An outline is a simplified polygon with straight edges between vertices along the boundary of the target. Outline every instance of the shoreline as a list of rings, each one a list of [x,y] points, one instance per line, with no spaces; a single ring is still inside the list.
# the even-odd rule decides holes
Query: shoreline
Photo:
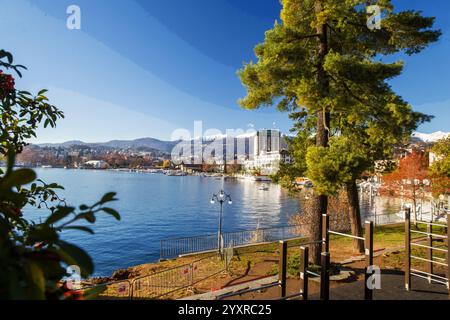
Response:
[[[278,243],[268,243],[245,248],[235,248],[233,256],[227,269],[222,269],[220,259],[216,256],[199,253],[188,257],[182,257],[157,263],[148,263],[117,270],[109,277],[88,278],[81,283],[86,287],[105,286],[106,291],[97,298],[113,299],[117,298],[128,299],[132,294],[137,294],[136,298],[147,299],[167,299],[171,300],[190,299],[200,294],[213,294],[222,291],[233,290],[233,286],[242,284],[246,286],[274,276],[277,272],[278,256]],[[374,258],[383,269],[392,270],[400,270],[404,268],[403,262],[404,250],[404,223],[397,223],[389,225],[377,227],[374,232],[374,239],[375,251]],[[366,258],[355,251],[352,240],[339,236],[333,236],[334,245],[331,249],[334,264],[338,265],[340,271],[357,273],[362,264],[361,260]],[[177,275],[184,274],[185,267],[189,265],[195,265],[201,261],[206,264],[198,264],[199,268],[196,274],[198,280],[190,286],[184,286],[184,282],[174,282],[176,290],[155,290],[151,283],[165,283],[164,273]],[[298,281],[299,277],[291,267],[288,271],[288,281]],[[299,256],[295,250],[290,250],[288,254],[291,261],[295,261]],[[307,239],[291,240],[291,246],[299,246]],[[334,286],[347,283],[346,279],[333,281]],[[360,275],[347,279],[351,282],[357,282],[361,279]],[[263,289],[258,295],[266,296],[271,292]],[[137,283],[139,288],[138,293],[131,291]],[[220,267],[221,272],[216,272]],[[239,299],[246,299],[244,296]]]
[[[266,175],[255,176],[257,175],[241,174],[213,173],[199,172],[192,173],[184,172],[180,170],[172,169],[150,168],[146,169],[130,168],[83,168],[47,166],[38,166],[34,167],[26,166],[15,166],[18,168],[23,168],[38,169],[49,170],[53,169],[64,170],[71,170],[73,171],[80,170],[101,171],[112,172],[137,173],[146,174],[160,174],[168,176],[197,176],[209,178],[218,178],[233,179],[246,180],[258,182],[265,182],[270,183],[274,181],[268,176]]]

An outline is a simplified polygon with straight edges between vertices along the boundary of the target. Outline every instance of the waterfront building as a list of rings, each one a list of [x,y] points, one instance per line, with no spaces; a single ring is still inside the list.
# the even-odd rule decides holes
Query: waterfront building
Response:
[[[254,151],[248,160],[244,161],[244,167],[246,171],[258,171],[263,175],[271,175],[277,173],[281,163],[290,163],[292,160],[288,152],[288,148],[286,139],[279,130],[259,130],[254,137]]]
[[[180,164],[179,168],[182,172],[186,173],[191,174],[198,172],[202,172],[204,168],[204,165],[202,164],[195,164],[187,163],[185,164],[184,162]]]
[[[103,160],[91,160],[84,163],[85,168],[86,167],[96,169],[106,169],[109,167],[108,163]]]

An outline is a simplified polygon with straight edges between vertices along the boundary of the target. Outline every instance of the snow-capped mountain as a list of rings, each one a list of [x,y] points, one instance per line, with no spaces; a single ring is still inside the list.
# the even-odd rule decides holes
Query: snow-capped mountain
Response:
[[[439,140],[447,137],[450,136],[450,132],[445,132],[439,131],[437,132],[436,132],[429,134],[417,132],[413,133],[412,137],[415,138],[419,139],[424,142],[430,143],[431,142],[436,142]]]
[[[240,139],[249,138],[256,136],[257,132],[255,131],[250,131],[240,134],[224,134],[210,135],[206,135],[201,138],[205,141],[211,141],[218,140],[226,138],[236,138]],[[200,139],[200,137],[196,137],[194,140]]]

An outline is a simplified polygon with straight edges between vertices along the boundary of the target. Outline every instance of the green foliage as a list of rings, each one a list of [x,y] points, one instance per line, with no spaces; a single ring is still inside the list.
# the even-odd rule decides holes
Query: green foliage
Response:
[[[436,160],[432,164],[430,168],[432,179],[432,188],[433,194],[436,198],[442,194],[450,194],[450,137],[439,140],[439,141],[433,146],[432,151],[436,155]]]
[[[306,155],[309,147],[314,145],[314,140],[311,136],[311,133],[307,130],[301,130],[296,136],[287,138],[288,150],[292,160],[289,164],[281,162],[279,170],[272,178],[274,182],[279,183],[283,187],[293,192],[297,192],[294,182],[297,177],[305,177],[307,170]]]
[[[431,167],[432,174],[439,176],[450,178],[450,137],[447,137],[438,141],[432,148],[432,152],[436,155],[437,159],[433,163]]]
[[[430,43],[437,41],[442,33],[438,30],[433,30],[434,18],[424,17],[417,11],[395,12],[390,0],[376,1],[382,9],[381,29],[370,30],[367,26],[366,6],[373,5],[372,1],[345,0],[341,1],[325,0],[282,0],[283,8],[278,22],[266,33],[264,42],[255,47],[257,62],[248,62],[238,74],[248,94],[238,102],[243,108],[254,109],[266,106],[275,106],[282,111],[287,111],[295,122],[294,130],[299,137],[296,144],[291,144],[291,150],[294,154],[294,168],[282,168],[280,181],[292,181],[296,176],[307,172],[319,194],[333,194],[344,182],[358,178],[364,171],[372,169],[374,160],[391,158],[393,146],[403,143],[421,122],[428,121],[431,117],[413,111],[411,106],[393,91],[387,81],[403,73],[403,65],[401,61],[386,63],[379,59],[385,56],[400,53],[409,55],[418,53]],[[324,129],[318,126],[318,116],[331,117],[327,132],[330,143],[329,149],[312,146],[311,137],[322,137]],[[326,41],[318,32],[325,29],[327,36]],[[321,56],[324,42],[327,48],[325,56]],[[326,75],[319,77],[323,70]]]
[[[26,144],[26,140],[36,136],[36,129],[41,125],[54,127],[57,120],[63,117],[63,113],[54,106],[50,105],[45,94],[47,90],[42,90],[35,96],[25,91],[19,91],[10,87],[1,88],[4,94],[0,98],[0,156],[6,159],[7,167],[5,171],[0,170],[0,299],[48,299],[81,298],[76,294],[69,291],[63,284],[62,279],[67,276],[65,266],[76,265],[80,267],[83,278],[93,274],[94,267],[91,257],[82,249],[75,245],[62,240],[61,233],[66,230],[76,230],[93,235],[93,230],[85,224],[94,224],[99,213],[105,213],[119,220],[121,215],[106,205],[116,200],[115,193],[108,193],[99,201],[91,206],[82,205],[77,208],[66,205],[65,201],[58,196],[57,191],[64,188],[56,183],[47,184],[37,178],[36,173],[30,169],[15,169],[14,162],[16,154],[20,152]],[[28,206],[48,209],[49,215],[43,223],[37,223],[24,218],[21,210]],[[13,55],[0,49],[0,67],[12,70],[21,76],[20,70],[26,67],[13,64]],[[91,297],[96,292],[89,292],[87,297]]]
[[[315,186],[315,190],[321,194],[330,195],[336,195],[342,185],[350,183],[360,176],[363,171],[369,166],[367,152],[362,146],[354,143],[344,136],[336,136],[331,139],[329,148],[317,147],[309,147],[306,159],[308,170],[307,176],[312,180]]]

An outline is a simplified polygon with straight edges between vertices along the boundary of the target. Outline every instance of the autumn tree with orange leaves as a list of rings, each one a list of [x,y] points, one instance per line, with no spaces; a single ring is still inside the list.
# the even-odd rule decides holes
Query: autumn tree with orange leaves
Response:
[[[424,197],[425,193],[429,187],[429,175],[428,168],[429,164],[428,157],[422,153],[414,150],[410,155],[400,160],[398,167],[394,172],[387,174],[383,177],[383,186],[381,190],[383,194],[405,198],[411,201],[413,206],[413,211],[416,221],[417,219],[417,204],[418,200]]]

